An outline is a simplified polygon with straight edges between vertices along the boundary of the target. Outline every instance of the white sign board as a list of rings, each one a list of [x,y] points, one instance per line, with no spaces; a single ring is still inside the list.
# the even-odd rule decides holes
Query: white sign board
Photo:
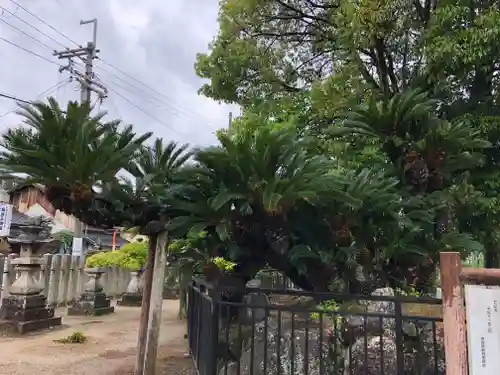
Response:
[[[12,205],[5,203],[0,203],[0,237],[6,237],[10,235],[10,230],[12,219],[12,215],[13,209]]]
[[[79,237],[73,237],[72,250],[72,255],[77,256],[79,256],[83,255],[83,238]]]
[[[497,375],[500,370],[500,288],[496,286],[465,285],[465,294],[467,321],[468,353],[469,355],[469,375]]]

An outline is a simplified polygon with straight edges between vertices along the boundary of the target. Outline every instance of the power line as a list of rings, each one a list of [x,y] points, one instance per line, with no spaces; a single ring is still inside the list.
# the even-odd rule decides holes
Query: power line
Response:
[[[68,79],[64,79],[66,80],[60,80],[59,82],[45,90],[36,96],[37,99],[42,96],[47,95],[57,90],[61,87],[66,85],[70,80]],[[0,94],[0,96],[1,96],[8,99],[16,100],[17,102],[21,102],[27,104],[31,104],[34,102],[32,101],[28,101],[17,98],[11,95],[5,94]],[[15,111],[18,107],[17,106],[12,109],[2,114],[0,114],[0,118],[2,118],[11,113]]]
[[[187,136],[187,134],[182,133],[178,131],[174,128],[164,122],[156,117],[156,116],[152,115],[141,107],[133,102],[129,99],[115,90],[110,87],[108,87],[109,90],[113,92],[121,98],[126,101],[145,114],[159,123],[173,131],[178,134],[182,136]]]
[[[49,24],[39,17],[15,1],[13,0],[8,0],[10,1],[21,9],[23,10],[51,29],[63,37],[67,40],[79,47],[81,47],[81,45],[65,35],[65,34],[61,32],[54,27]]]
[[[180,114],[189,117],[194,120],[194,116],[198,117],[199,119],[212,124],[215,125],[214,123],[203,116],[180,104],[176,103],[172,99],[126,72],[112,64],[102,59],[99,59],[105,64],[119,72],[125,76],[137,82],[151,91],[182,108],[189,112],[182,111],[174,105],[170,104],[134,85],[113,73],[101,67],[100,68],[106,71],[125,83],[150,96]],[[81,45],[73,40],[57,29],[24,7],[14,0],[8,0],[10,1],[45,25],[69,41],[80,47]],[[50,36],[48,36],[40,30],[27,22],[16,16],[18,18],[23,22],[34,28],[42,34],[50,38]],[[58,40],[57,43],[62,45]]]
[[[8,94],[2,93],[0,93],[0,97],[1,97],[13,100],[26,104],[32,104],[32,102],[30,101],[24,100]]]
[[[150,86],[121,69],[106,61],[99,57],[99,60],[103,62],[103,63],[116,70],[124,75],[140,84],[159,95],[167,100],[175,103],[172,99]],[[208,122],[212,122],[205,118],[201,115],[194,112],[190,109],[178,103],[176,103],[178,106],[185,109],[194,115],[195,115]],[[176,108],[176,110],[182,113],[182,111],[181,111]]]
[[[1,40],[5,42],[30,54],[37,57],[42,59],[46,61],[59,67],[61,66],[54,61],[53,61],[41,55],[23,47],[9,40],[2,37],[0,37],[0,41]]]
[[[140,96],[142,100],[143,100],[161,109],[165,110],[169,113],[179,118],[183,117],[178,115],[184,113],[182,112],[176,112],[178,113],[173,112],[157,103],[144,97],[139,93],[134,92],[128,88],[115,82],[111,82],[111,83],[120,88],[132,94]],[[140,92],[150,95],[150,94],[141,89],[136,86],[132,85],[126,81],[122,80],[124,82],[135,88]],[[193,118],[185,118],[192,121],[188,121],[195,125],[197,124],[193,120]],[[152,96],[150,96],[156,99],[161,103],[165,103]]]
[[[19,20],[23,23],[32,28],[44,36],[63,47],[65,47],[64,44],[63,44],[54,38],[47,34],[42,31],[35,26],[26,21],[7,9],[1,6],[0,7],[1,9],[14,17]]]
[[[43,42],[34,37],[20,29],[6,21],[2,19],[0,19],[0,23],[1,22],[7,25],[16,31],[25,36],[31,39],[42,46],[50,50],[54,50],[54,49]]]

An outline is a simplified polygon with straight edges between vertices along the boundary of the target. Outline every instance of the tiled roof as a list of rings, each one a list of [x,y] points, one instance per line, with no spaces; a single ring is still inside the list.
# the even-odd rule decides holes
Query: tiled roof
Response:
[[[23,223],[27,220],[31,218],[30,217],[20,212],[14,207],[13,206],[12,219],[11,224],[18,225]]]

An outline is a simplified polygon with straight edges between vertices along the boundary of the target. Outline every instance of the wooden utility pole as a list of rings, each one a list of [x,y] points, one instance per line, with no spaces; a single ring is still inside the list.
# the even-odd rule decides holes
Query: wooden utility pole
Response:
[[[155,375],[159,336],[160,332],[163,297],[163,286],[165,275],[166,262],[168,238],[168,232],[164,231],[157,234],[151,235],[148,251],[148,259],[145,273],[141,314],[138,339],[138,349],[134,371],[134,375]]]
[[[144,375],[151,375],[155,374],[157,356],[162,314],[163,292],[163,288],[165,276],[166,264],[166,258],[168,239],[168,232],[166,231],[158,235],[155,254],[153,278],[151,290],[151,299],[149,315],[144,364]]]
[[[134,375],[144,375],[144,364],[146,353],[147,334],[148,328],[152,283],[154,274],[155,252],[156,252],[158,236],[153,234],[149,239],[148,255],[144,277],[143,282],[143,291],[140,320],[139,324],[138,339],[136,362],[134,371]]]

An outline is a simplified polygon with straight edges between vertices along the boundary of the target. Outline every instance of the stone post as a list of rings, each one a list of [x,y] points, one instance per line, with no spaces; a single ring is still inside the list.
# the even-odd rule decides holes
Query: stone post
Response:
[[[22,334],[61,325],[61,317],[55,317],[53,308],[47,307],[46,298],[42,293],[43,287],[36,277],[40,271],[43,260],[38,254],[43,245],[55,241],[51,238],[48,225],[40,218],[34,218],[21,225],[19,237],[9,238],[9,242],[19,244],[21,248],[20,257],[12,260],[12,264],[16,272],[19,272],[19,277],[9,288],[9,295],[3,299],[0,311],[0,332],[11,334]]]
[[[111,302],[108,298],[100,281],[102,275],[106,270],[103,268],[85,268],[85,272],[89,277],[89,282],[84,286],[84,291],[78,299],[68,309],[68,315],[91,315],[96,316],[108,314],[114,312],[114,308],[111,304]]]
[[[120,300],[116,303],[120,306],[134,306],[138,307],[142,305],[142,279],[141,281],[142,271],[130,271],[131,279],[127,287],[127,289]]]

